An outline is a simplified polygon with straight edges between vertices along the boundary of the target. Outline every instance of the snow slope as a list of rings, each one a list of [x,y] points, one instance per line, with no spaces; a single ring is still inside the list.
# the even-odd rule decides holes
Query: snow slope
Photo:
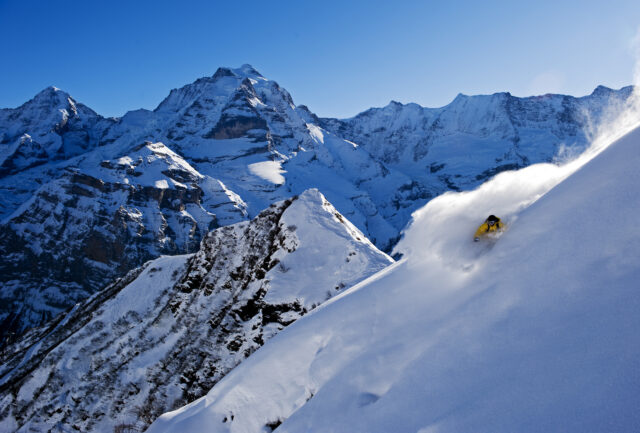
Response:
[[[149,433],[172,432],[296,432],[538,432],[543,431],[624,432],[639,431],[640,353],[640,232],[637,225],[640,207],[640,128],[636,128],[585,163],[563,168],[539,166],[500,175],[472,192],[440,196],[418,212],[397,248],[406,258],[330,301],[285,330],[218,383],[206,396],[179,410],[165,414],[150,427]],[[472,234],[489,210],[506,217],[509,228],[495,245],[471,243]]]
[[[32,330],[0,354],[0,432],[55,431],[111,432],[118,423],[125,423],[141,430],[165,411],[177,408],[202,396],[229,371],[283,328],[330,298],[392,263],[392,259],[377,249],[316,190],[309,190],[297,197],[272,205],[252,220],[220,228],[206,235],[198,252],[193,255],[165,256],[149,262],[52,321],[45,327]]]

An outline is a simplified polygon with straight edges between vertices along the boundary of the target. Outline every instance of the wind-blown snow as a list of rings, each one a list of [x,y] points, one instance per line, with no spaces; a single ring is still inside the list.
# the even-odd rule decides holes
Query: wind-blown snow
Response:
[[[594,431],[637,431],[640,427],[638,397],[640,390],[640,313],[640,231],[636,228],[640,209],[640,131],[639,127],[605,149],[590,154],[593,159],[562,167],[543,165],[501,175],[473,192],[443,195],[420,210],[397,248],[406,258],[328,302],[281,333],[221,381],[205,397],[181,409],[164,415],[152,425],[148,432],[247,432],[270,431],[277,425],[277,432],[329,431],[369,432]],[[490,212],[505,218],[509,228],[494,246],[471,242],[474,230]]]

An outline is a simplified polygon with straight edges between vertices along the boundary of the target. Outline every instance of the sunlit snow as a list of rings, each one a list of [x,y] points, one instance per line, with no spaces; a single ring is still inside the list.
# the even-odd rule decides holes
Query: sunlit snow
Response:
[[[274,184],[279,185],[285,183],[285,177],[281,174],[286,172],[281,167],[281,161],[265,161],[251,164],[248,167],[251,173],[257,176]]]
[[[259,432],[278,424],[277,432],[332,431],[366,432],[587,431],[636,431],[640,422],[637,401],[640,378],[636,362],[640,357],[639,327],[640,233],[637,229],[637,216],[640,212],[640,128],[609,145],[598,145],[580,160],[566,166],[540,165],[501,175],[472,192],[445,194],[418,211],[397,248],[405,259],[328,302],[284,331],[221,381],[205,397],[177,411],[163,415],[148,431],[153,433],[173,431]],[[509,227],[495,245],[471,242],[474,230],[490,212],[504,218]]]

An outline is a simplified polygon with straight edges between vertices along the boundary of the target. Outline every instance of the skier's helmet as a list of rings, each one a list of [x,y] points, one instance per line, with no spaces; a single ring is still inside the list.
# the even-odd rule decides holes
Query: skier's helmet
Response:
[[[494,215],[490,215],[487,219],[487,223],[491,226],[492,226],[498,222],[500,220]]]

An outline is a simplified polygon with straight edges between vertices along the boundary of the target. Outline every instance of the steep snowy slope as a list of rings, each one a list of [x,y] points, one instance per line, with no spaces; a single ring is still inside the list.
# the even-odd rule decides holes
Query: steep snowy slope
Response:
[[[79,431],[111,432],[116,424],[125,423],[141,429],[165,411],[179,407],[203,395],[230,370],[283,328],[323,302],[393,262],[388,256],[378,250],[316,190],[309,190],[298,197],[275,204],[250,221],[224,227],[209,233],[196,254],[159,258],[146,264],[42,328],[33,330],[3,352],[0,376],[0,431]]]
[[[640,425],[638,406],[640,343],[640,232],[636,226],[640,209],[640,127],[615,142],[581,168],[544,165],[502,174],[473,192],[445,194],[421,209],[398,248],[406,258],[341,295],[286,329],[217,384],[207,396],[154,422],[148,432],[264,432],[341,431],[358,432],[468,432],[527,431],[623,432],[636,431]],[[470,242],[477,224],[491,211],[506,218],[509,228],[494,246]]]

